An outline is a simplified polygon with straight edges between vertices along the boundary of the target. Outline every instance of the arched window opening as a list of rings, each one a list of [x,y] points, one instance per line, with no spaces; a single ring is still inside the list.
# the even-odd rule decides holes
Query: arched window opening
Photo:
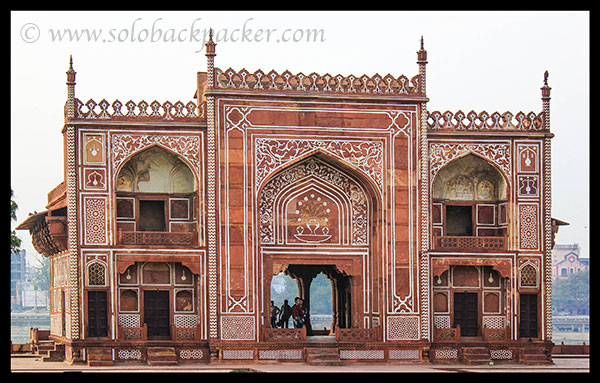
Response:
[[[332,318],[332,285],[330,281],[322,271],[312,280],[310,288],[310,303],[311,309],[310,316],[313,333],[323,330],[328,334],[331,328]]]
[[[191,246],[197,244],[197,218],[198,190],[196,178],[193,172],[183,160],[176,155],[159,146],[153,146],[138,153],[130,158],[121,168],[116,179],[116,211],[118,242],[125,245],[174,245]]]
[[[271,327],[288,328],[294,328],[290,317],[291,313],[291,308],[294,304],[294,299],[300,295],[300,291],[297,280],[288,275],[283,272],[281,272],[273,277],[271,283],[271,304],[270,308],[271,312]]]
[[[524,287],[537,288],[537,270],[532,264],[527,264],[520,268],[520,286]]]
[[[506,249],[506,241],[508,226],[508,186],[505,178],[499,170],[488,161],[474,154],[470,154],[451,162],[439,171],[433,183],[432,192],[432,229],[435,239],[434,245],[437,250],[465,248],[474,248],[495,251]]]
[[[106,286],[106,274],[104,265],[103,264],[95,262],[88,266],[88,286]]]

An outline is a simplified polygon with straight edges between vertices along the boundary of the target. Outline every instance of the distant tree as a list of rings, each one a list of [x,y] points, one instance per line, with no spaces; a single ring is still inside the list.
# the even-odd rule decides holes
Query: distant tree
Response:
[[[49,290],[50,284],[49,258],[39,255],[36,259],[35,264],[31,265],[32,276],[31,274],[33,284],[36,289],[42,291]]]
[[[279,307],[282,305],[284,300],[288,300],[289,305],[292,306],[294,303],[294,298],[299,296],[298,284],[295,279],[294,279],[281,273],[273,277],[272,281],[271,290],[271,300],[273,300],[275,305]],[[274,285],[278,285],[279,287],[277,290]]]
[[[313,279],[310,288],[310,298],[311,314],[330,315],[332,314],[332,288],[330,280],[322,273]]]
[[[11,252],[15,252],[19,250],[20,250],[21,243],[21,239],[17,237],[15,231],[11,229],[10,244],[10,248]],[[10,213],[11,217],[11,221],[16,221],[17,219],[16,215],[16,211],[18,207],[17,203],[13,200],[13,191],[11,187],[10,196],[11,202]]]
[[[584,311],[589,313],[589,269],[575,273],[566,278],[557,278],[553,283],[553,291],[552,295],[553,303],[553,311],[559,312],[564,311],[577,313],[579,311]]]

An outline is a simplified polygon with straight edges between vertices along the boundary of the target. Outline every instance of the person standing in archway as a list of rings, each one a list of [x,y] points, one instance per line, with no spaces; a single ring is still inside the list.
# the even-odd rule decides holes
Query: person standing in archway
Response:
[[[296,303],[292,307],[291,313],[295,329],[296,328],[302,328],[304,324],[304,309],[302,305],[302,299],[298,297],[296,297],[294,301]]]
[[[284,302],[280,310],[280,315],[281,315],[279,323],[279,327],[284,328],[288,328],[289,324],[289,319],[292,314],[292,307],[289,305],[288,300],[284,300]]]
[[[270,311],[271,323],[271,327],[273,328],[277,328],[277,319],[279,315],[280,311],[280,309],[276,306],[274,305],[274,301],[271,301]]]

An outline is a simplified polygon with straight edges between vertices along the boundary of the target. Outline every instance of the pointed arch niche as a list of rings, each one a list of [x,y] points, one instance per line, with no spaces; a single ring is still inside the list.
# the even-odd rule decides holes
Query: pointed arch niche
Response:
[[[345,298],[344,321],[334,325],[347,328],[371,328],[380,320],[375,313],[380,312],[378,293],[380,263],[375,253],[381,249],[380,229],[381,219],[377,188],[364,174],[342,162],[323,153],[317,153],[289,164],[267,178],[258,192],[257,234],[259,239],[259,251],[262,257],[263,289],[263,312],[267,313],[271,298],[270,286],[272,278],[283,270],[294,270],[294,275],[301,275],[305,281],[304,274],[311,270],[318,270],[316,274],[324,268],[333,268],[344,276],[345,293],[336,295]],[[309,292],[302,289],[301,297],[308,300]],[[265,323],[270,323],[269,318],[265,318]],[[311,285],[307,281],[305,289]]]
[[[176,154],[155,144],[131,156],[118,170],[115,183],[116,197],[117,242],[123,245],[194,246],[198,245],[198,183],[195,174],[185,161]]]
[[[503,173],[491,162],[473,153],[469,153],[446,164],[436,175],[432,185],[432,222],[433,244],[436,250],[476,249],[486,251],[506,250],[508,230],[509,185]]]

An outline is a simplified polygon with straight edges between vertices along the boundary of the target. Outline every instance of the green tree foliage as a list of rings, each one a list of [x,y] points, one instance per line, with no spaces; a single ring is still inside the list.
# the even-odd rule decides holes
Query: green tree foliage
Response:
[[[21,239],[18,238],[14,230],[11,230],[10,243],[10,248],[11,252],[14,252],[20,250],[21,243]],[[10,199],[11,205],[10,209],[11,221],[16,221],[17,219],[16,215],[16,211],[18,207],[17,203],[13,200],[13,191],[11,188],[10,195]]]
[[[569,277],[561,279],[560,277],[553,282],[553,311],[558,312],[562,312],[564,311],[577,313],[577,310],[584,310],[589,313],[589,269],[570,275]]]
[[[298,287],[296,280],[281,273],[273,277],[271,285],[271,298],[276,306],[281,307],[285,299],[287,299],[290,306],[294,305],[294,298],[299,296],[299,292]]]
[[[318,315],[328,315],[332,314],[332,288],[330,280],[322,273],[313,279],[310,289],[310,298],[311,314]]]

